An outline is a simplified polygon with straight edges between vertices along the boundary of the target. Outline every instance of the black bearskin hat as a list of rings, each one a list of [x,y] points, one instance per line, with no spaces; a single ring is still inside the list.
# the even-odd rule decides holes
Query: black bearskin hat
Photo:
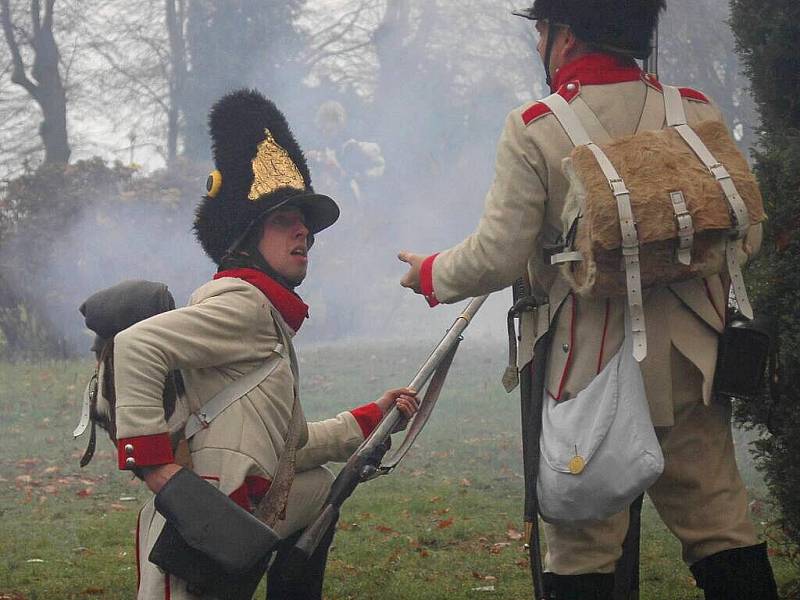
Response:
[[[569,26],[578,38],[603,50],[626,54],[641,59],[646,59],[651,53],[651,40],[652,34],[657,25],[659,13],[666,8],[666,0],[535,0],[533,6],[513,13],[532,20],[546,20],[550,22]]]
[[[204,250],[215,263],[220,264],[224,256],[244,240],[255,226],[271,211],[287,206],[297,207],[303,212],[307,226],[312,234],[327,228],[338,219],[340,209],[332,199],[314,192],[306,160],[283,115],[272,102],[255,90],[239,90],[226,95],[214,104],[209,115],[209,125],[216,170],[208,178],[207,193],[196,210],[194,232]]]

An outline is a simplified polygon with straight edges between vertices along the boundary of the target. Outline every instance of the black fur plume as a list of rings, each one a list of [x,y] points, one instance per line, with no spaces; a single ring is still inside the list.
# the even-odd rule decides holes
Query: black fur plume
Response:
[[[216,198],[205,196],[196,211],[194,226],[195,234],[207,254],[218,264],[229,249],[254,223],[271,209],[283,203],[290,197],[305,194],[313,194],[309,169],[301,149],[290,129],[286,118],[275,105],[256,90],[243,89],[227,94],[214,104],[208,117],[215,165],[222,175],[222,185]],[[305,191],[282,187],[253,201],[248,198],[254,177],[252,162],[268,128],[274,139],[289,155],[303,177]]]

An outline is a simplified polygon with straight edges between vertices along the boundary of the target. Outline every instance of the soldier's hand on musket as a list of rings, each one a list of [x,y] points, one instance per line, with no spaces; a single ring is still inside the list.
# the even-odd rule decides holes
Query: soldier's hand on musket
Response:
[[[409,388],[397,388],[385,392],[376,402],[385,415],[393,406],[396,406],[404,418],[402,429],[405,427],[405,423],[415,414],[418,408],[418,401],[416,397],[417,392]]]
[[[398,255],[399,260],[408,264],[409,269],[403,277],[400,282],[402,286],[412,289],[415,293],[422,293],[420,281],[420,271],[422,263],[426,257],[422,255],[405,251],[401,251]]]

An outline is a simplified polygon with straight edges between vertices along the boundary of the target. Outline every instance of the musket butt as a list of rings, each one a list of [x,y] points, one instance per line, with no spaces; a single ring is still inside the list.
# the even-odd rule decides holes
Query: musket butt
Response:
[[[320,543],[323,537],[330,527],[334,526],[338,517],[338,511],[333,505],[328,504],[323,510],[318,517],[304,532],[294,546],[293,552],[298,553],[307,560],[313,555]]]

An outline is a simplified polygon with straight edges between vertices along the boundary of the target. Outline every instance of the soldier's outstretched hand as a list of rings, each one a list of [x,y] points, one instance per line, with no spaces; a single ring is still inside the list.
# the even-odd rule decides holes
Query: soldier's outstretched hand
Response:
[[[402,286],[412,289],[415,293],[421,293],[420,274],[421,265],[425,258],[425,256],[405,251],[401,251],[398,255],[399,260],[408,264],[410,268],[403,277],[400,282]]]

